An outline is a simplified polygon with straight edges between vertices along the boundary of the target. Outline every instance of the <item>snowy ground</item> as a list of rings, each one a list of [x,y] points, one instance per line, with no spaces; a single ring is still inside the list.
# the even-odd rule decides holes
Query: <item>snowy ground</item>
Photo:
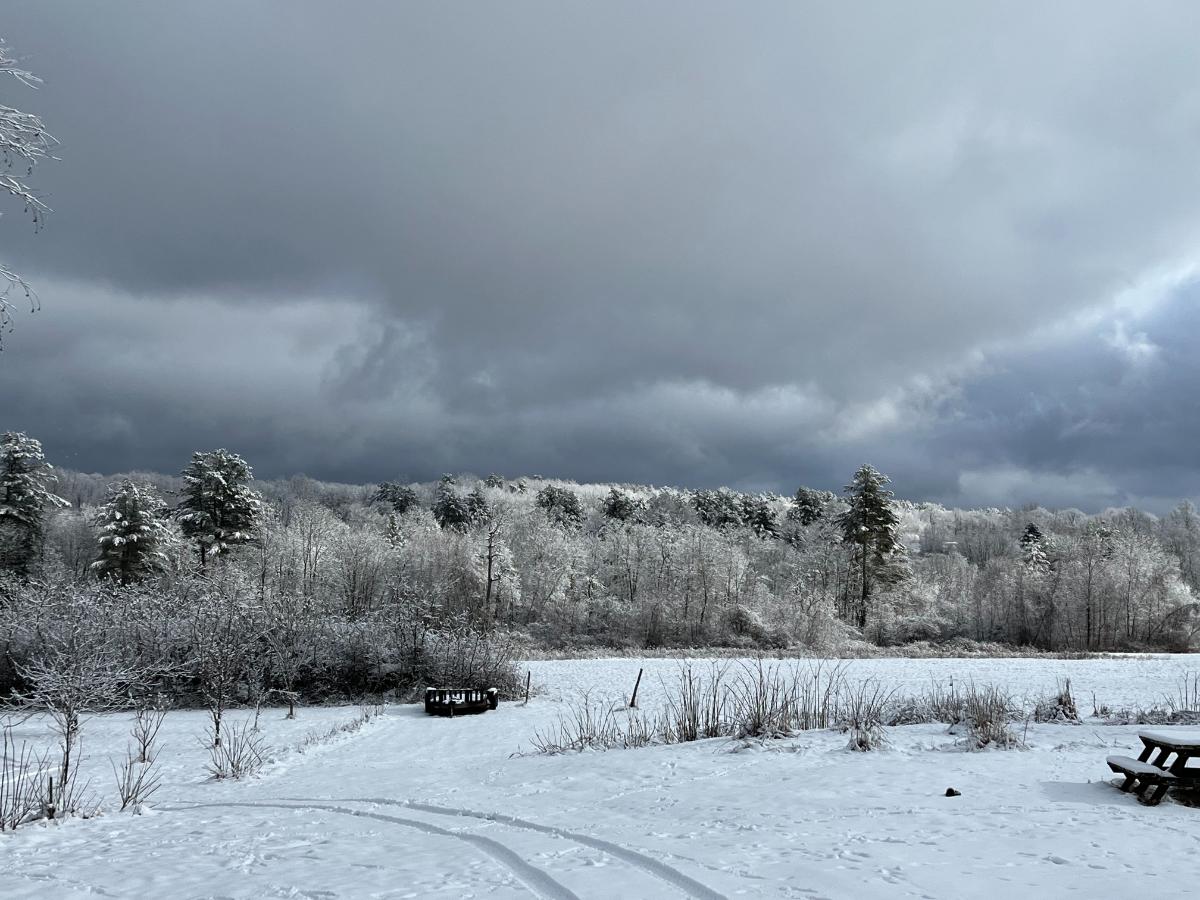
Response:
[[[1171,800],[1149,809],[1111,787],[1104,756],[1137,749],[1136,727],[1032,725],[1027,752],[961,752],[941,725],[891,728],[892,750],[866,754],[845,752],[845,736],[825,731],[747,749],[724,740],[567,756],[513,756],[583,688],[617,699],[629,693],[639,666],[646,666],[639,705],[652,708],[680,662],[621,659],[529,663],[541,694],[527,707],[504,703],[497,712],[451,720],[426,718],[416,706],[394,707],[364,730],[303,754],[292,749],[306,732],[354,717],[356,709],[306,709],[291,723],[276,709],[263,714],[263,729],[277,757],[262,776],[239,784],[205,780],[201,713],[171,713],[162,735],[164,784],[147,815],[108,813],[96,819],[33,827],[0,837],[0,897],[306,898],[495,897],[595,898],[746,897],[1062,897],[1183,896],[1200,886],[1200,809]],[[860,660],[848,664],[854,676],[876,676],[915,694],[933,681],[999,683],[1030,699],[1052,692],[1058,676],[1069,675],[1082,712],[1093,698],[1112,706],[1155,704],[1185,672],[1200,672],[1200,656],[1083,660]],[[128,716],[94,718],[85,726],[84,741],[94,785],[104,795],[112,792],[107,756],[123,750]],[[22,727],[25,739],[44,739],[44,727],[34,721]],[[963,796],[944,797],[950,785]]]

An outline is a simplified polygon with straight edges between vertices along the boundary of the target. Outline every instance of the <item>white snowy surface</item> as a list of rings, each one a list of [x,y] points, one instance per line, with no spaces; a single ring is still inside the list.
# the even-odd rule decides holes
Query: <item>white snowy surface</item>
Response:
[[[551,757],[515,755],[583,689],[618,700],[629,694],[640,665],[646,668],[638,705],[651,709],[680,666],[679,661],[622,659],[529,663],[540,692],[528,706],[504,702],[496,712],[450,720],[424,717],[419,706],[397,706],[364,730],[303,754],[292,749],[306,732],[354,717],[356,709],[303,709],[292,723],[278,710],[264,711],[262,726],[277,758],[261,776],[242,783],[213,783],[203,773],[203,712],[172,712],[162,733],[163,786],[145,815],[109,812],[92,820],[33,826],[0,837],[0,897],[262,898],[541,897],[547,898],[792,897],[817,898],[929,897],[933,898],[1185,896],[1200,889],[1200,809],[1170,799],[1153,809],[1111,787],[1105,756],[1138,752],[1137,726],[1030,725],[1027,751],[963,752],[940,724],[890,728],[891,750],[848,753],[845,735],[825,731],[747,748],[726,740]],[[1069,676],[1082,713],[1091,710],[1091,696],[1113,707],[1160,703],[1184,673],[1200,671],[1200,657],[1149,657],[1097,660],[864,660],[847,663],[851,677],[879,676],[904,692],[918,693],[932,681],[995,683],[1030,699],[1052,692],[1059,676]],[[101,795],[113,794],[108,758],[123,751],[128,715],[93,718],[83,728],[88,770]],[[18,736],[45,741],[44,724],[29,721]]]

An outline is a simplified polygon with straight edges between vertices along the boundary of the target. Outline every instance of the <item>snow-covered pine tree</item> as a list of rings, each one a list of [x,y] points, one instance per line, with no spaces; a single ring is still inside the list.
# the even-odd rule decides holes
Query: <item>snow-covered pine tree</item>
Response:
[[[639,498],[635,498],[616,487],[612,487],[603,502],[602,510],[606,518],[627,522],[634,519],[645,509],[645,503]]]
[[[108,497],[93,521],[97,528],[98,557],[91,567],[100,578],[110,578],[124,585],[138,582],[167,567],[169,560],[167,553],[174,537],[166,520],[167,506],[153,486],[135,483],[127,479],[110,487]]]
[[[742,513],[742,520],[745,526],[749,528],[759,537],[778,537],[779,530],[778,523],[774,512],[767,497],[760,495],[743,495],[741,499]]]
[[[419,498],[417,492],[410,486],[386,481],[381,483],[370,501],[376,504],[380,502],[389,504],[396,515],[402,515],[419,505]]]
[[[477,486],[466,498],[469,521],[470,526],[480,526],[492,519],[492,510],[481,488]]]
[[[257,538],[262,518],[262,500],[260,495],[246,485],[252,478],[251,468],[239,455],[223,449],[204,452],[196,451],[189,466],[181,473],[184,482],[183,497],[176,512],[183,535],[196,545],[202,569],[206,564],[208,556],[222,553]]]
[[[825,514],[827,505],[835,499],[831,492],[815,490],[801,485],[794,494],[787,515],[788,520],[797,522],[803,526],[809,526],[822,518]]]
[[[845,487],[847,508],[838,519],[844,542],[856,545],[859,566],[861,591],[859,604],[855,612],[855,622],[860,629],[865,627],[873,583],[894,581],[904,571],[897,563],[905,549],[898,539],[899,519],[892,505],[893,493],[885,487],[891,480],[870,465],[863,465],[857,470],[851,483]]]
[[[548,484],[537,493],[535,502],[539,508],[543,509],[550,520],[561,527],[569,529],[581,528],[584,517],[584,512],[577,495],[571,490]]]
[[[440,528],[456,530],[462,532],[468,531],[472,524],[472,511],[465,498],[457,493],[454,480],[450,475],[444,475],[440,482],[432,509],[433,514]]]
[[[1021,548],[1023,561],[1027,570],[1038,575],[1044,574],[1051,568],[1048,553],[1047,540],[1044,534],[1036,524],[1031,522],[1027,526],[1019,542]]]
[[[56,481],[52,466],[46,462],[40,442],[20,432],[6,432],[0,439],[0,570],[8,570],[24,576],[39,553],[44,533],[46,508],[65,508],[70,503],[48,490]]]
[[[700,490],[693,494],[693,505],[702,522],[710,527],[719,528],[744,525],[743,514],[743,506],[740,495],[723,487],[717,490]]]

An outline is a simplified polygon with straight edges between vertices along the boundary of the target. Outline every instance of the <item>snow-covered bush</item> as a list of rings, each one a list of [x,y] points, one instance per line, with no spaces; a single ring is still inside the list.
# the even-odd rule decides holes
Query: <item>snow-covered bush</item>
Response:
[[[619,747],[640,746],[651,741],[645,739],[647,730],[643,716],[635,711],[625,713],[621,707],[593,698],[590,692],[585,692],[579,702],[570,705],[567,712],[559,716],[553,727],[536,731],[530,741],[536,753],[551,754],[589,750],[606,750]],[[637,724],[629,729],[619,716]],[[658,736],[662,729],[657,726],[649,730]],[[631,732],[639,737],[633,740],[627,735]]]
[[[697,675],[690,665],[683,665],[680,671],[676,691],[667,696],[667,743],[688,742],[706,738],[718,737],[727,732],[728,724],[728,696],[722,682],[725,668],[715,664],[710,671],[710,678],[704,679]]]
[[[211,725],[208,733],[209,759],[207,770],[213,779],[230,779],[237,780],[257,773],[267,761],[270,749],[260,735],[254,732],[250,722],[230,724],[218,744]]]
[[[0,806],[0,832],[11,831],[26,823],[46,817],[45,798],[41,791],[41,774],[52,769],[48,753],[37,753],[24,742],[18,745],[13,739],[11,733],[11,724],[5,723],[0,729]]]
[[[144,803],[157,791],[160,785],[160,780],[152,758],[148,761],[143,761],[135,750],[129,747],[121,764],[112,763],[117,795],[120,801],[120,811],[131,809],[135,812],[140,812]]]
[[[879,749],[889,744],[883,724],[886,712],[891,703],[894,692],[875,679],[869,679],[848,688],[842,700],[838,724],[842,731],[849,734],[847,749],[861,752]]]
[[[976,750],[992,747],[1003,749],[1023,749],[1023,741],[1011,730],[1011,724],[1020,713],[1013,700],[999,688],[995,686],[977,687],[973,685],[963,692],[963,704],[964,721],[967,731],[965,742],[967,749]]]

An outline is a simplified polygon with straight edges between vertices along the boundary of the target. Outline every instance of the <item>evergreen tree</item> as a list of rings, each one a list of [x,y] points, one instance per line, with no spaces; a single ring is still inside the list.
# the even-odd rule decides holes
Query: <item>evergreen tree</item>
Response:
[[[620,489],[613,487],[603,502],[603,512],[606,518],[626,522],[636,518],[644,511],[645,505],[643,501],[634,498]]]
[[[26,575],[40,550],[45,532],[45,512],[47,507],[60,508],[70,505],[67,501],[51,492],[48,487],[56,482],[52,466],[46,462],[40,442],[19,432],[6,432],[0,439],[0,570],[9,570],[21,575]]]
[[[699,517],[704,524],[714,528],[742,525],[744,513],[742,499],[738,494],[726,488],[722,488],[716,491],[704,490],[696,492],[693,497],[693,505]]]
[[[759,537],[774,537],[778,535],[779,529],[775,514],[767,497],[744,495],[742,499],[742,523],[748,527]]]
[[[550,520],[563,528],[578,529],[582,525],[584,513],[577,495],[571,490],[552,485],[548,485],[539,491],[535,498],[537,506],[543,509]]]
[[[138,582],[167,567],[168,561],[167,551],[172,541],[172,533],[166,521],[166,504],[152,486],[136,484],[127,479],[118,486],[110,487],[107,499],[93,521],[98,530],[98,557],[91,567],[101,578],[111,578],[124,585]]]
[[[1027,526],[1019,541],[1023,561],[1027,569],[1041,575],[1050,569],[1049,553],[1049,542],[1042,531],[1036,524],[1031,522]]]
[[[396,514],[388,515],[387,524],[385,528],[385,538],[389,546],[396,550],[401,549],[405,541],[405,536],[401,529]]]
[[[439,526],[443,529],[448,528],[466,532],[472,524],[472,511],[466,500],[456,492],[454,479],[446,474],[440,481],[432,512]]]
[[[468,514],[468,523],[472,526],[482,525],[490,520],[492,515],[490,506],[480,487],[476,487],[466,498],[466,503]]]
[[[223,449],[194,453],[191,463],[181,474],[184,481],[183,498],[176,512],[184,536],[196,545],[202,569],[206,564],[208,556],[222,553],[253,540],[257,537],[262,517],[262,498],[245,484],[253,478],[250,467],[240,456]]]
[[[1034,523],[1030,522],[1027,526],[1020,539],[1019,543],[1023,550],[1027,550],[1030,546],[1043,544],[1044,539],[1044,535],[1040,528]]]
[[[827,505],[834,499],[834,495],[827,491],[819,491],[803,486],[798,488],[791,501],[791,505],[787,514],[787,518],[804,526],[812,525],[824,517]]]
[[[898,579],[904,571],[895,563],[905,550],[898,540],[899,519],[893,507],[892,492],[884,488],[891,480],[868,464],[857,469],[852,481],[845,489],[848,507],[838,519],[844,542],[854,544],[858,558],[861,586],[860,600],[855,615],[856,624],[860,629],[865,627],[874,582],[889,583]]]
[[[399,516],[404,514],[418,505],[419,499],[417,492],[410,486],[386,481],[381,483],[371,498],[371,503],[386,503],[391,506],[394,513]]]

